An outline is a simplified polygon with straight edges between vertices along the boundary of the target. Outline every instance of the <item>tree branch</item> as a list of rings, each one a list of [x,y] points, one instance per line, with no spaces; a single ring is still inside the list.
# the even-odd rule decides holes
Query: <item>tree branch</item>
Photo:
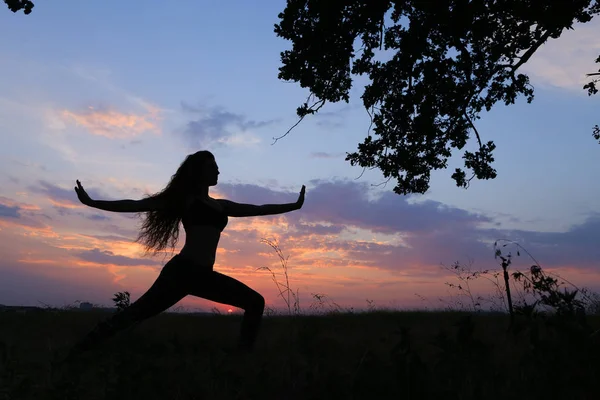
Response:
[[[520,58],[518,63],[511,67],[513,74],[521,66],[527,62],[530,58],[538,49],[542,45],[547,41],[551,34],[548,29],[545,34],[542,36],[538,42],[527,50]]]
[[[299,120],[280,137],[274,138],[273,137],[274,141],[272,144],[273,145],[280,139],[281,139],[289,134],[309,113],[307,112],[299,118]],[[326,100],[323,99],[316,102],[308,108],[308,111],[312,111],[311,114],[318,111],[325,104]],[[313,95],[312,94],[308,96],[307,103]],[[313,108],[318,104],[319,104],[317,108]]]

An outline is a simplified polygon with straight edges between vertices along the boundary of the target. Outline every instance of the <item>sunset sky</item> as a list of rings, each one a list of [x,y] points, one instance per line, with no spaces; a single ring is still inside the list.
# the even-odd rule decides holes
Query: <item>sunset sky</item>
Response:
[[[296,122],[295,110],[309,94],[297,84],[277,80],[280,53],[291,45],[274,34],[273,27],[285,5],[284,0],[211,2],[207,1],[154,1],[38,1],[30,16],[0,8],[0,255],[0,304],[65,306],[79,300],[110,306],[113,293],[129,290],[134,301],[152,284],[164,262],[162,257],[142,258],[141,247],[134,243],[139,223],[132,215],[105,212],[80,205],[73,188],[78,178],[94,199],[135,199],[162,189],[186,155],[204,148],[214,152],[220,169],[220,181],[210,194],[240,202],[262,204],[294,202],[303,183],[306,187],[306,201],[303,209],[278,216],[231,219],[222,236],[215,269],[239,279],[264,295],[271,308],[283,306],[269,272],[257,269],[266,266],[280,271],[277,255],[261,238],[277,239],[288,263],[292,288],[300,291],[301,307],[309,309],[315,294],[323,294],[344,307],[366,308],[368,300],[378,307],[417,308],[439,306],[438,298],[449,295],[445,282],[453,278],[441,267],[457,261],[479,268],[499,268],[491,247],[495,239],[506,238],[518,241],[547,269],[559,273],[574,283],[600,291],[600,145],[591,136],[593,124],[600,123],[600,97],[584,92],[585,74],[599,70],[594,61],[600,53],[600,19],[579,26],[543,46],[521,70],[529,75],[537,94],[531,105],[522,99],[508,108],[500,103],[476,123],[484,140],[495,140],[497,179],[473,182],[468,190],[457,188],[449,175],[462,163],[458,152],[448,170],[435,172],[427,195],[401,196],[392,193],[393,182],[375,187],[385,180],[377,170],[365,171],[344,161],[345,152],[353,152],[366,135],[370,120],[361,102],[362,85],[353,86],[351,103],[329,104],[316,116],[308,117],[285,138],[271,144]],[[230,308],[189,296],[177,305],[187,309]],[[523,255],[515,260],[515,268],[526,269],[532,263]],[[182,228],[179,248],[186,239]]]

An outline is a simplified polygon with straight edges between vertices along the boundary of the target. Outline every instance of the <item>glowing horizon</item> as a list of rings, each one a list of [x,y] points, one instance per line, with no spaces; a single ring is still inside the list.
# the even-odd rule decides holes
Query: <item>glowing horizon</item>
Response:
[[[110,306],[113,293],[128,290],[134,300],[152,285],[167,257],[142,257],[143,248],[135,242],[139,221],[132,215],[105,212],[80,205],[73,189],[78,178],[93,199],[137,199],[162,189],[187,154],[206,148],[215,154],[221,173],[219,183],[210,193],[214,197],[255,204],[294,202],[303,183],[307,188],[304,209],[271,217],[231,218],[222,236],[214,269],[237,278],[264,295],[269,307],[284,307],[270,273],[262,267],[281,273],[280,259],[262,239],[276,239],[288,260],[291,288],[300,292],[302,308],[308,309],[318,293],[344,307],[367,308],[368,300],[378,307],[418,308],[445,296],[451,273],[440,267],[458,261],[478,269],[499,268],[491,246],[497,238],[510,238],[525,246],[547,271],[555,271],[577,285],[600,291],[600,248],[594,240],[600,233],[600,194],[595,167],[600,148],[590,135],[597,118],[598,97],[588,97],[582,89],[586,73],[599,69],[593,62],[600,52],[597,20],[579,27],[544,45],[523,68],[537,91],[532,105],[521,101],[509,107],[498,104],[478,121],[478,131],[497,144],[495,181],[473,181],[469,190],[457,189],[449,178],[461,155],[451,158],[448,170],[433,172],[430,192],[422,196],[396,196],[379,171],[351,167],[343,158],[365,138],[369,122],[356,89],[349,104],[333,104],[300,123],[287,137],[271,144],[296,122],[295,108],[307,98],[303,89],[276,79],[280,53],[288,44],[273,35],[272,26],[285,1],[259,5],[189,4],[186,14],[161,3],[144,4],[144,19],[136,11],[135,1],[124,6],[123,15],[115,16],[105,7],[93,3],[38,4],[30,17],[0,12],[0,31],[7,37],[18,30],[22,41],[0,43],[0,49],[7,59],[0,66],[4,79],[0,84],[0,166],[0,305],[71,304],[77,300]],[[228,310],[228,306],[188,297],[174,307]],[[239,20],[237,32],[220,23],[224,15]],[[525,271],[531,262],[523,255],[515,260],[514,267]],[[160,36],[145,17],[165,21]],[[208,43],[198,43],[199,36],[215,38]],[[177,251],[186,237],[182,228]]]

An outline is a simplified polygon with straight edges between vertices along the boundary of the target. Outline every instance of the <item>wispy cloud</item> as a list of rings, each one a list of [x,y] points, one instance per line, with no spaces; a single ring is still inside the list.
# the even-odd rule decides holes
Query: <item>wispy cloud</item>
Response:
[[[145,266],[152,265],[157,266],[162,264],[156,261],[145,259],[134,258],[115,254],[111,251],[107,250],[101,250],[95,247],[94,249],[77,253],[77,257],[81,260],[99,264],[123,266]]]
[[[160,109],[149,105],[144,113],[126,113],[110,108],[90,106],[86,109],[79,111],[63,110],[60,115],[63,121],[67,123],[73,123],[77,125],[86,128],[90,133],[112,139],[129,139],[140,135],[146,132],[152,132],[156,134],[160,134],[160,129],[159,125],[160,117]]]
[[[45,195],[47,199],[51,201],[53,205],[66,208],[73,208],[82,206],[78,200],[74,189],[65,189],[44,180],[39,180],[36,185],[30,185],[27,189],[32,192]],[[95,190],[86,188],[86,191],[91,194],[92,197],[99,194]]]
[[[47,171],[47,168],[43,165],[37,163],[29,162],[25,162],[22,160],[14,158],[9,158],[9,160],[18,165],[24,167],[31,168],[43,171]]]
[[[199,115],[196,119],[189,121],[186,125],[183,132],[188,141],[197,146],[206,146],[210,144],[218,144],[234,146],[243,146],[257,144],[261,140],[252,133],[261,128],[269,126],[278,122],[277,120],[256,121],[247,119],[244,115],[238,114],[228,111],[221,107],[196,107],[182,102],[182,108],[184,112]]]
[[[345,104],[344,106],[335,110],[327,111],[320,111],[313,115],[317,125],[324,128],[333,129],[338,129],[344,127],[346,123],[346,114],[354,109],[358,108],[355,106]]]
[[[81,204],[78,199],[74,189],[65,189],[43,180],[39,180],[36,185],[30,185],[28,188],[31,192],[41,194],[52,205],[54,209],[60,216],[77,215],[92,221],[109,221],[113,218],[103,213],[97,213],[89,214],[88,207]],[[86,192],[93,198],[108,199],[108,196],[102,194],[96,189],[86,187]]]
[[[339,153],[319,152],[313,152],[310,154],[310,158],[323,159],[344,159],[346,154],[347,153]]]
[[[39,206],[31,204],[20,202],[0,195],[0,218],[4,217],[9,218],[21,218],[24,213],[32,212],[36,212],[41,210]]]

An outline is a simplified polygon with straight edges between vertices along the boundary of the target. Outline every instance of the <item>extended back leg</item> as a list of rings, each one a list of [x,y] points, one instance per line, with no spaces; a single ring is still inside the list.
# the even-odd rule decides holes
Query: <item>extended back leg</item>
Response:
[[[164,311],[178,302],[187,295],[183,285],[172,279],[166,277],[162,272],[149,290],[123,311],[118,312],[100,323],[79,342],[75,346],[71,351],[70,355],[76,354],[93,348],[118,332],[130,327],[139,322],[156,315]]]

